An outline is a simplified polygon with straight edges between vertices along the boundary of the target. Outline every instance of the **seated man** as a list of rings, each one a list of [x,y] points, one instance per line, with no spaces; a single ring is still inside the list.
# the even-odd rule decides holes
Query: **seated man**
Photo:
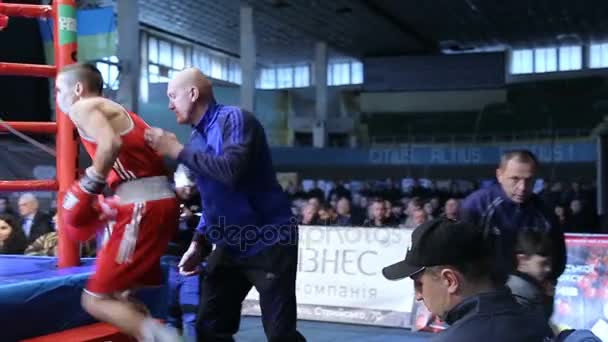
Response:
[[[487,242],[480,227],[465,223],[460,223],[447,219],[436,219],[427,222],[416,228],[412,235],[412,244],[404,260],[384,268],[382,273],[389,281],[410,277],[414,280],[416,300],[422,300],[429,310],[451,326],[439,334],[434,341],[464,342],[479,341],[506,342],[540,342],[553,337],[552,331],[543,316],[518,305],[507,288],[498,284],[492,276],[491,267],[493,261],[491,244]]]

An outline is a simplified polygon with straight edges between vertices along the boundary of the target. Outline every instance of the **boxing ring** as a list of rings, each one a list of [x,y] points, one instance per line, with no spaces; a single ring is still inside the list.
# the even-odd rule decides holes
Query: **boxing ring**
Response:
[[[95,320],[81,309],[80,296],[86,281],[93,271],[94,259],[80,259],[79,243],[68,238],[64,230],[59,229],[58,258],[15,256],[0,256],[0,341],[7,342],[36,338],[28,341],[101,341],[126,341],[130,339],[120,334],[112,327],[102,324],[93,324]],[[4,3],[0,0],[0,32],[10,24],[10,17],[41,18],[53,21],[53,40],[55,65],[41,65],[0,62],[0,75],[54,78],[59,70],[65,66],[76,62],[77,56],[76,0],[53,0],[53,6]],[[71,120],[56,107],[56,122],[10,122],[0,121],[0,132],[51,134],[56,134],[56,179],[40,180],[0,180],[0,191],[57,191],[57,202],[61,203],[64,195],[77,176],[78,150],[77,134]],[[138,296],[149,308],[154,317],[164,317],[166,305],[166,286],[160,288],[143,290]],[[60,225],[63,218],[62,208],[58,205],[58,221]],[[168,266],[162,265],[166,277]]]

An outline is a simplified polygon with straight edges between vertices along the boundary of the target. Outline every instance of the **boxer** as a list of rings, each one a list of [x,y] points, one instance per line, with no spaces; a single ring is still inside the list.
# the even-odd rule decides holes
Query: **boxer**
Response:
[[[87,312],[99,320],[111,324],[140,341],[179,341],[177,333],[152,319],[140,306],[126,299],[126,293],[143,286],[159,286],[162,278],[160,260],[177,226],[179,211],[178,202],[170,185],[162,158],[144,142],[144,132],[149,126],[135,114],[129,112],[117,103],[102,97],[103,80],[100,72],[94,66],[86,64],[73,64],[62,69],[56,79],[56,98],[62,112],[66,113],[77,128],[82,142],[93,161],[82,177],[73,184],[63,199],[63,223],[70,236],[79,240],[89,239],[113,215],[115,222],[112,233],[102,250],[98,254],[95,272],[89,280],[82,296],[82,305]],[[117,202],[109,203],[98,197],[107,186],[115,193]]]

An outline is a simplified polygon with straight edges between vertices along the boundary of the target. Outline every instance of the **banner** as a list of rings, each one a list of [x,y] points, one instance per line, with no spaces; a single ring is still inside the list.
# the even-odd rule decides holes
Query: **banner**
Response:
[[[560,278],[557,286],[552,321],[561,329],[587,329],[591,330],[604,341],[608,341],[608,235],[572,234],[567,234],[566,240],[567,248],[567,263],[566,270]]]
[[[419,166],[430,165],[474,165],[495,165],[499,162],[501,154],[511,149],[528,149],[533,152],[542,163],[555,163],[559,164],[568,163],[587,163],[597,161],[597,147],[595,142],[591,140],[569,141],[565,139],[555,143],[543,142],[528,144],[454,144],[450,145],[440,144],[404,144],[397,146],[384,147],[376,146],[368,148],[353,148],[349,149],[339,148],[283,147],[273,147],[272,152],[273,160],[277,166],[285,167],[303,165],[335,166],[346,167],[371,166],[375,165],[382,166],[413,165]]]
[[[117,29],[117,21],[115,16],[113,6],[90,9],[79,9],[76,14],[77,20],[77,29],[78,61],[90,61],[116,55],[118,38]],[[44,46],[47,64],[54,64],[53,45],[53,19],[38,19],[41,34],[44,42]]]
[[[389,281],[384,278],[381,271],[384,266],[402,260],[410,243],[412,230],[406,229],[342,227],[300,226],[298,271],[296,290],[299,319],[398,327],[411,327],[411,316],[414,298],[413,282],[408,279],[397,281]],[[243,315],[261,315],[258,303],[259,295],[253,288],[243,303]]]

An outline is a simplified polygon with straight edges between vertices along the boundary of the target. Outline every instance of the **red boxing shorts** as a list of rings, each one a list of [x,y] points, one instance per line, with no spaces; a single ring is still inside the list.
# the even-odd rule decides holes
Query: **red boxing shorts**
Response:
[[[86,287],[86,291],[93,295],[110,295],[115,293],[142,287],[159,286],[162,282],[162,274],[160,264],[161,257],[165,254],[168,244],[175,234],[178,225],[179,213],[179,205],[174,193],[170,187],[166,177],[151,177],[127,182],[119,186],[116,191],[119,201],[118,211],[111,235],[103,248],[98,254],[96,268]]]

